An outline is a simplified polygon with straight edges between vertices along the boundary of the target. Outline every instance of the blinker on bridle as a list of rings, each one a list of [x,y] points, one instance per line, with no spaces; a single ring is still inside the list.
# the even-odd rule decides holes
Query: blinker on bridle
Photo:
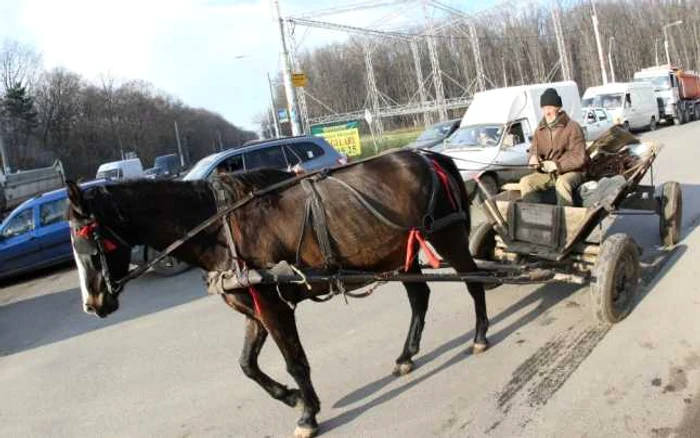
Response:
[[[100,228],[96,220],[92,219],[89,223],[75,229],[75,235],[78,239],[74,239],[74,246],[77,253],[87,255],[99,257],[100,263],[101,273],[106,284],[108,293],[116,298],[123,289],[123,283],[119,281],[113,281],[110,274],[107,262],[106,254],[117,249],[118,245],[113,241],[107,238],[101,237]],[[130,246],[111,230],[111,234],[127,246]]]

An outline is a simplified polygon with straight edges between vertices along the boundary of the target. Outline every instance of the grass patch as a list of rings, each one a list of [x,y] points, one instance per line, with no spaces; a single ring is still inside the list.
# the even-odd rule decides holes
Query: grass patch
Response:
[[[360,138],[362,153],[360,156],[352,158],[359,159],[367,158],[390,149],[400,148],[414,141],[423,130],[424,129],[404,129],[385,133],[383,137],[379,138],[376,138],[377,145],[375,146],[371,136],[364,136]]]

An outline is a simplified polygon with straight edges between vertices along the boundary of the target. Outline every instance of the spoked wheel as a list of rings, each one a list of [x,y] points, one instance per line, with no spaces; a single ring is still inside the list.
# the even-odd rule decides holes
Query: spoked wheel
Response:
[[[470,238],[469,245],[469,250],[473,258],[489,261],[494,261],[495,257],[496,239],[495,241],[496,234],[491,224],[487,222],[484,222],[477,227],[473,232]],[[487,290],[493,289],[499,286],[501,284],[493,283],[484,283],[484,289]]]
[[[667,182],[662,185],[661,192],[661,197],[659,200],[659,232],[662,243],[666,247],[670,247],[676,244],[680,239],[682,220],[682,193],[680,184],[677,182]]]
[[[157,274],[161,276],[173,276],[181,273],[189,269],[191,266],[171,256],[167,256],[153,267],[153,271]],[[151,259],[159,255],[160,253],[150,248],[149,249],[149,255]]]
[[[619,322],[627,316],[633,307],[635,297],[638,290],[641,272],[638,249],[637,245],[632,238],[625,234],[619,233],[611,236],[603,242],[598,259],[593,270],[594,277],[590,289],[594,313],[599,321],[608,324]]]

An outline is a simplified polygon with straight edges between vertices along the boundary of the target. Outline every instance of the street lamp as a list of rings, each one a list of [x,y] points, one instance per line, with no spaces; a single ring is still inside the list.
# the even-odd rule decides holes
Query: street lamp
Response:
[[[611,75],[611,80],[614,84],[616,82],[615,75],[612,58],[612,46],[614,39],[614,37],[610,37],[609,39],[608,54],[608,59]]]
[[[677,21],[663,26],[664,39],[664,43],[667,63],[670,68],[671,62],[669,52],[669,44],[668,40],[667,29],[670,27],[679,25],[683,23],[682,19]]]

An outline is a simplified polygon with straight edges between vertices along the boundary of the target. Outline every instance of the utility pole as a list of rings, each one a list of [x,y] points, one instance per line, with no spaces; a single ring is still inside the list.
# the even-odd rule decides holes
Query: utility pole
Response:
[[[669,51],[669,44],[667,30],[670,27],[682,24],[684,22],[680,20],[663,26],[664,39],[664,43],[666,58],[667,63],[670,68],[671,63]]]
[[[183,168],[186,166],[185,161],[185,159],[180,139],[177,121],[174,121],[174,128],[175,130],[176,140],[180,157],[181,167]]]
[[[469,24],[470,37],[472,45],[476,71],[476,79],[477,83],[478,91],[485,91],[485,86],[483,66],[481,59],[479,43],[478,37],[475,25],[472,20]]]
[[[274,97],[274,91],[272,82],[268,71],[267,73],[267,77],[269,89],[270,97],[270,102],[272,114],[272,118],[275,138],[280,138],[280,131]]]
[[[442,74],[437,53],[435,38],[435,30],[433,21],[428,12],[427,1],[423,1],[423,6],[425,21],[428,48],[431,60],[433,83],[435,91],[435,99],[437,107],[439,119],[441,121],[446,121],[448,116],[446,106],[442,78]]]
[[[3,141],[2,137],[2,133],[0,133],[0,157],[2,160],[2,173],[7,174],[9,169],[9,167]]]
[[[561,12],[558,0],[552,0],[552,16],[560,59],[563,79],[566,81],[571,80],[571,73],[568,55],[561,25]]]
[[[659,38],[655,38],[654,40],[655,58],[655,65],[658,66],[659,64],[658,45]]]
[[[379,97],[379,91],[376,85],[376,80],[373,69],[371,54],[372,47],[370,41],[365,41],[363,46],[367,79],[367,86],[370,105],[372,109],[370,114],[371,116],[368,121],[368,124],[376,123],[373,133],[373,136],[375,132],[379,137],[383,137],[383,125],[379,111],[380,106]]]
[[[603,51],[600,37],[598,24],[598,19],[595,0],[592,0],[591,3],[593,12],[592,17],[594,29],[599,61],[601,69],[602,79],[604,85],[608,83]]]
[[[423,123],[426,128],[432,124],[432,114],[425,109],[425,106],[427,99],[420,58],[420,54],[416,39],[417,38],[411,38],[410,43],[410,47],[412,52],[416,77],[421,108],[423,109]]]
[[[615,74],[612,58],[612,45],[614,40],[614,36],[609,38],[608,53],[608,58],[610,70],[611,78],[611,82],[616,83]]]
[[[283,68],[283,74],[286,98],[287,98],[287,108],[289,112],[289,118],[291,127],[292,135],[297,136],[301,134],[301,130],[298,118],[298,109],[296,103],[295,91],[292,82],[291,75],[292,77],[291,65],[287,46],[284,21],[281,15],[280,9],[279,0],[273,0],[273,3],[277,17],[280,29],[281,47],[282,51],[281,56],[281,60]]]

